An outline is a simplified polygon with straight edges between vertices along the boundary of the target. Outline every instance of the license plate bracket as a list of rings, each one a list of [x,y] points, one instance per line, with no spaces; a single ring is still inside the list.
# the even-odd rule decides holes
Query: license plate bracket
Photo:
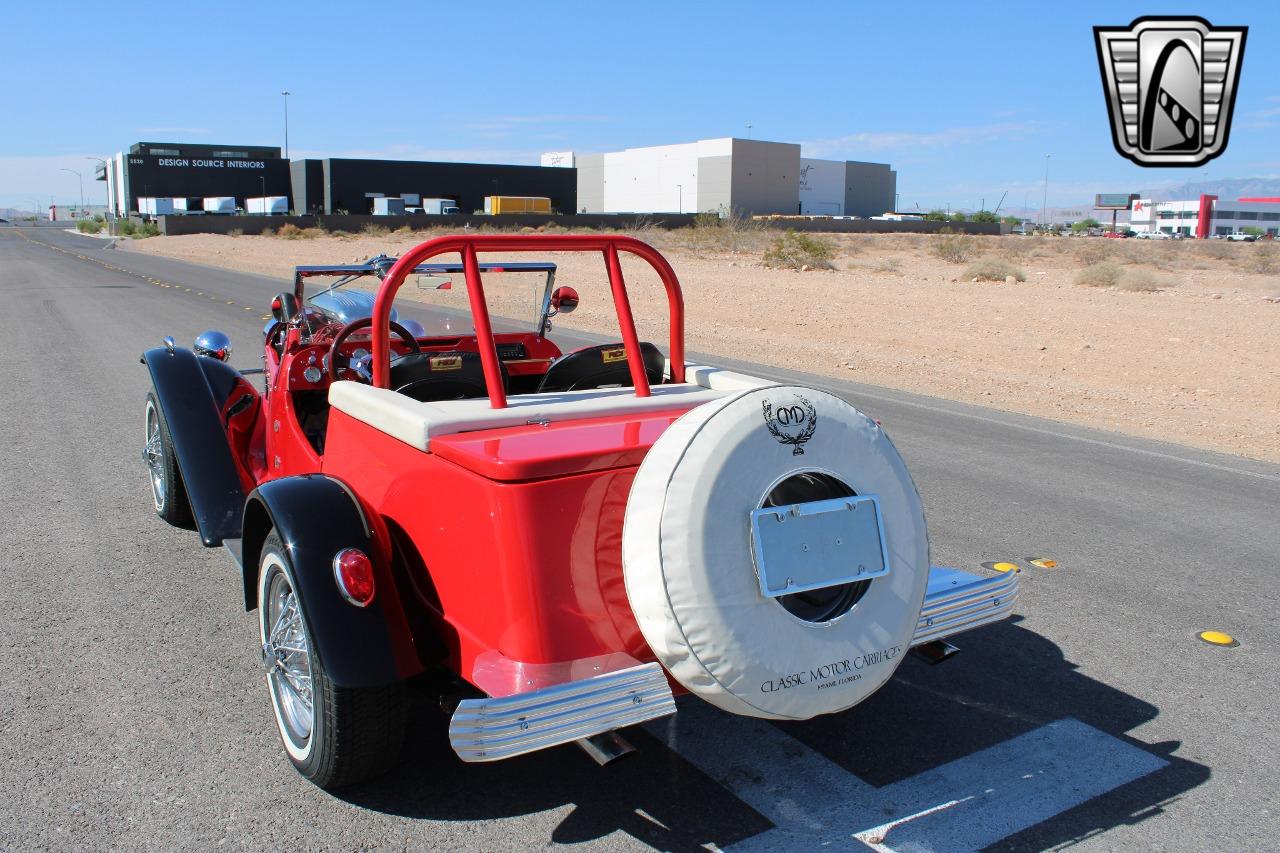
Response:
[[[875,495],[860,495],[753,510],[751,514],[753,556],[762,594],[771,598],[876,578],[889,574],[889,563],[879,502]]]

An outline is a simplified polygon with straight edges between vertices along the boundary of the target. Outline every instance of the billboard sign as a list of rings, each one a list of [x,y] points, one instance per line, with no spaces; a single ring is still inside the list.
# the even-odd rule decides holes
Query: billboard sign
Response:
[[[1137,198],[1137,194],[1126,194],[1104,193],[1095,195],[1095,209],[1114,210],[1128,210],[1132,201]]]

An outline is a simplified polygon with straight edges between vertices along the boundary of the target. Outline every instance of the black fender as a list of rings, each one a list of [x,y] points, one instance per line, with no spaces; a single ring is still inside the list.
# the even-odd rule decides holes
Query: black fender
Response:
[[[216,359],[198,356],[188,349],[160,347],[145,351],[141,359],[149,369],[157,400],[168,426],[173,448],[202,542],[208,548],[240,536],[242,511],[245,499],[242,481],[231,450],[222,414],[227,399],[239,384],[241,376],[235,369]]]
[[[241,560],[246,610],[256,609],[259,564],[264,540],[273,527],[288,551],[299,601],[312,632],[313,651],[336,686],[352,688],[379,687],[420,672],[396,586],[361,505],[344,483],[323,474],[309,474],[271,480],[252,491],[245,503]],[[344,600],[334,579],[333,558],[341,549],[357,547],[372,558],[375,568],[375,598],[367,607],[357,607]]]

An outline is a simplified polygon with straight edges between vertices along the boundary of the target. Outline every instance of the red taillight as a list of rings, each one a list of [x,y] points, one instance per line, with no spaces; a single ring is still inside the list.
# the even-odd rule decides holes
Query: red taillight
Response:
[[[358,607],[365,607],[373,600],[375,593],[375,583],[372,563],[366,553],[354,548],[346,548],[336,554],[333,561],[335,582],[344,598],[350,603]]]
[[[271,310],[274,312],[279,312],[282,307],[282,303],[278,295],[277,297],[274,297],[271,303]]]

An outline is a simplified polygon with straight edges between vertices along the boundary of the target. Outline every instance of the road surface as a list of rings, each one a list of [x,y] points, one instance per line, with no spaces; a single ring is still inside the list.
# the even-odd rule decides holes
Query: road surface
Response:
[[[235,343],[234,365],[256,367],[265,305],[285,283],[110,249],[106,242],[50,229],[0,227],[0,305],[4,305],[0,489],[7,502],[0,530],[0,849],[378,848],[512,850],[580,842],[604,849],[812,849],[821,842],[851,849],[936,850],[975,849],[1275,849],[1280,846],[1277,714],[1277,557],[1280,553],[1280,467],[846,382],[726,364],[829,388],[885,422],[925,496],[936,563],[972,568],[991,560],[1051,557],[1058,566],[1026,569],[1016,619],[959,638],[964,653],[936,668],[908,658],[887,688],[850,712],[801,724],[776,725],[732,718],[685,699],[675,720],[628,734],[640,754],[603,770],[571,746],[494,765],[463,765],[449,752],[440,717],[421,707],[400,767],[388,777],[333,797],[305,783],[284,760],[262,683],[253,616],[243,612],[231,559],[154,517],[139,456],[147,375],[137,356],[167,333],[186,345],[205,327],[225,330]],[[1205,645],[1194,634],[1208,627],[1228,631],[1242,643],[1231,650]]]

